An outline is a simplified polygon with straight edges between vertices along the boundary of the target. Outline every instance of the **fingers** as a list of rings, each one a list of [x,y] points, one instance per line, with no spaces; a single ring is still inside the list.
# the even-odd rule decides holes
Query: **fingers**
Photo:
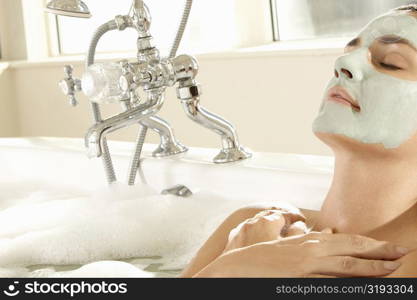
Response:
[[[270,209],[262,211],[253,217],[245,221],[246,224],[251,225],[259,226],[258,230],[268,231],[271,235],[274,232],[272,239],[277,239],[281,237],[285,233],[287,228],[291,225],[291,219],[290,215],[279,210]]]
[[[305,216],[300,213],[292,212],[283,211],[282,213],[284,217],[288,220],[288,223],[294,223],[300,221],[305,222],[306,220]]]
[[[292,235],[305,234],[307,231],[306,226],[304,223],[306,219],[304,215],[297,209],[291,208],[292,207],[284,208],[270,207],[259,212],[253,217],[245,221],[248,224],[256,224],[263,227],[268,226],[276,226],[277,233],[274,239],[278,239],[285,236]],[[269,227],[268,231],[272,230]]]
[[[255,215],[254,218],[259,217],[261,217],[267,215],[275,214],[286,217],[288,223],[294,223],[298,221],[304,221],[305,223],[306,219],[305,216],[297,209],[292,209],[291,207],[285,208],[270,207],[270,208],[264,210]]]
[[[321,233],[333,233],[333,229],[329,228],[323,228],[325,229],[321,230]]]
[[[282,237],[287,237],[301,235],[308,234],[309,230],[306,224],[302,221],[298,221],[283,229],[283,231],[281,234]],[[323,233],[327,233],[330,234],[334,231],[330,228],[326,228],[319,232]]]
[[[264,210],[253,217],[245,221],[248,223],[254,223],[266,221],[276,222],[278,224],[282,226],[284,226],[287,222],[286,218],[281,211],[275,210]]]
[[[320,274],[312,274],[304,277],[309,278],[337,278],[337,276],[324,275]]]
[[[351,256],[360,258],[377,259],[384,259],[391,260],[399,258],[410,252],[406,248],[400,247],[385,241],[380,241],[367,237],[358,235],[337,233],[336,234],[332,234],[320,232],[312,232],[304,235],[286,237],[277,242],[277,245],[296,244],[302,244],[306,251],[307,251],[314,256]]]
[[[368,277],[388,275],[397,269],[402,264],[394,261],[370,260],[347,256],[328,256],[330,257],[315,258],[311,265],[312,274],[321,274],[326,276],[349,277]]]
[[[285,212],[293,216],[296,219],[292,220],[293,222],[300,221],[305,221],[306,219],[302,212],[296,207],[288,203],[282,202],[281,203],[280,201],[279,206],[273,206],[269,207],[269,209],[274,210],[279,210],[283,212]]]
[[[285,237],[278,241],[277,242],[276,244],[279,245],[291,245],[300,244],[307,241],[313,240],[317,240],[318,241],[321,237],[319,236],[324,234],[325,233],[315,232],[311,232],[303,235],[298,235]]]
[[[298,221],[294,223],[289,225],[290,226],[285,226],[281,232],[281,236],[283,237],[294,236],[304,234],[308,231],[307,225],[303,222],[302,221]]]
[[[318,252],[323,256],[330,256],[334,255],[341,256],[352,256],[360,258],[377,259],[390,259],[388,260],[396,259],[406,254],[408,251],[391,243],[384,241],[380,241],[367,237],[358,235],[346,234],[321,234],[326,236],[320,240],[321,242],[317,247]]]
[[[286,224],[286,219],[282,215],[282,214],[275,211],[262,211],[255,216],[242,222],[236,227],[230,231],[227,243],[225,248],[227,251],[231,249],[245,247],[253,244],[276,240],[279,236],[282,229]]]

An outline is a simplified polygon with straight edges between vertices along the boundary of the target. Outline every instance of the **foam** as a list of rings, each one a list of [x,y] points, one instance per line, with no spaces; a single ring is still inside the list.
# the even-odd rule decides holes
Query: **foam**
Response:
[[[26,182],[22,181],[16,182],[10,182],[3,179],[0,185],[0,211],[10,207],[19,205],[20,202],[25,204],[32,203],[39,203],[53,199],[57,200],[62,199],[66,199],[82,195],[87,196],[88,192],[82,189],[77,189],[66,187],[58,187],[39,182]]]
[[[144,271],[126,262],[114,261],[97,261],[99,262],[90,263],[70,271],[57,271],[54,267],[45,268],[41,268],[31,272],[28,268],[0,268],[0,277],[7,278],[81,278],[116,278],[120,277],[125,278],[151,278],[156,276],[153,273]]]
[[[165,269],[181,269],[186,265],[201,245],[224,219],[228,215],[234,210],[250,203],[253,204],[253,199],[226,199],[211,192],[201,191],[188,198],[183,198],[170,195],[161,195],[147,185],[128,187],[118,183],[89,195],[75,196],[76,191],[60,191],[56,188],[49,193],[37,191],[36,197],[29,192],[18,195],[19,200],[17,205],[0,210],[0,269],[0,277],[11,272],[24,273],[24,268],[37,265],[81,265],[99,261],[110,261],[151,256],[162,256]],[[105,265],[92,265],[73,274],[102,274],[104,269],[112,269],[109,262]],[[60,274],[46,269],[44,276],[52,274]],[[121,269],[128,272],[125,265],[120,265]],[[30,276],[40,276],[27,271]],[[22,199],[23,194],[27,197]]]
[[[101,262],[96,262],[85,265],[77,269],[72,271],[54,272],[47,274],[47,277],[51,277],[76,278],[86,278],[91,277],[110,278],[119,277],[128,278],[132,277],[147,278],[155,277],[152,273],[141,270],[128,263],[116,261],[99,261]]]

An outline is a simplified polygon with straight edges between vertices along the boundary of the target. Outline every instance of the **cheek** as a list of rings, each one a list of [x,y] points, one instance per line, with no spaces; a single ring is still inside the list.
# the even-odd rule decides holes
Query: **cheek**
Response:
[[[388,109],[392,109],[394,105],[398,100],[401,96],[403,86],[395,81],[391,80],[385,76],[381,76],[375,75],[376,76],[371,76],[365,80],[360,87],[360,91],[359,92],[361,100],[361,106],[364,112],[369,112],[370,109],[374,110]]]
[[[361,96],[361,117],[368,120],[380,124],[377,126],[382,126],[384,122],[391,123],[395,120],[397,122],[401,122],[406,119],[412,118],[416,118],[417,104],[417,83],[413,83],[396,79],[385,75],[378,74],[367,79],[361,86],[360,94]]]

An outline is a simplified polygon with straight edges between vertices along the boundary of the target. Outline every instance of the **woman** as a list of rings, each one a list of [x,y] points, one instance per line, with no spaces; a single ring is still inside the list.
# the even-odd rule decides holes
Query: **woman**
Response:
[[[181,277],[308,277],[381,276],[417,276],[417,4],[398,8],[372,21],[345,49],[345,54],[336,61],[334,76],[327,89],[318,116],[312,126],[316,136],[333,149],[335,157],[335,167],[332,185],[319,212],[295,209],[290,207],[256,207],[244,208],[230,215],[201,248],[195,257],[183,272]]]

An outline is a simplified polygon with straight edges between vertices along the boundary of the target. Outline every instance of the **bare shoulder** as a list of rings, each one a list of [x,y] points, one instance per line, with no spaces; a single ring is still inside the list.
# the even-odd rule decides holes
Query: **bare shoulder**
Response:
[[[402,263],[400,267],[394,272],[392,273],[388,276],[386,277],[417,277],[417,249],[413,250],[413,251],[399,259],[398,261]]]

